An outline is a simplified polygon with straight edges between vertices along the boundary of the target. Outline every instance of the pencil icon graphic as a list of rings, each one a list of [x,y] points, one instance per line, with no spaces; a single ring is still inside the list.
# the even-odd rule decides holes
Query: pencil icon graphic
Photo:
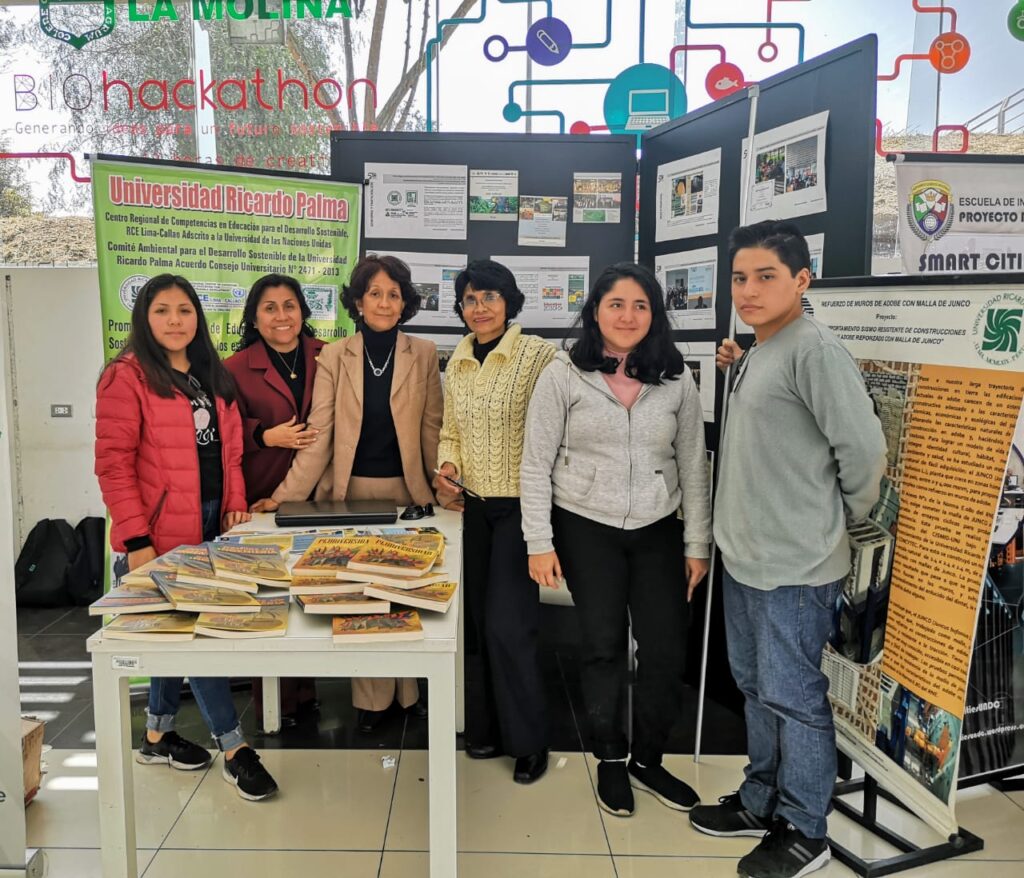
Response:
[[[554,54],[561,54],[557,43],[545,30],[541,29],[536,32],[536,39],[547,49]]]

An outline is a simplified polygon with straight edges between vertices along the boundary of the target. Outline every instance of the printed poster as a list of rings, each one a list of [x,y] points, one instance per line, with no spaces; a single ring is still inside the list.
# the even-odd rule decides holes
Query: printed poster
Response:
[[[578,317],[589,289],[590,275],[589,256],[558,257],[540,256],[513,256],[493,255],[492,259],[507,266],[515,276],[517,284],[525,297],[524,307],[517,320],[526,329],[546,327],[570,327]]]
[[[242,311],[251,284],[265,273],[280,272],[296,277],[302,285],[318,335],[328,340],[347,336],[353,326],[338,297],[359,255],[360,186],[332,182],[320,178],[253,175],[221,170],[96,160],[92,161],[93,191],[105,360],[111,360],[123,347],[130,331],[131,311],[140,287],[152,276],[162,273],[180,274],[195,285],[216,347],[223,357],[230,356],[239,337]]]
[[[1024,163],[918,162],[907,159],[896,164],[900,247],[904,273],[912,275],[955,273],[985,273],[1018,272],[1024,270]]]
[[[749,184],[747,222],[752,223],[766,219],[783,220],[824,212],[827,208],[825,170],[825,155],[828,115],[827,111],[755,135],[753,177]],[[741,180],[745,177],[748,164],[748,138],[743,138]]]
[[[714,329],[716,325],[715,306],[718,250],[714,247],[656,256],[655,273],[665,293],[667,312],[674,328],[681,329]]]
[[[715,389],[716,373],[715,356],[716,346],[715,342],[675,342],[676,346],[680,351],[699,391],[704,419],[705,423],[715,423]]]
[[[525,195],[520,197],[519,212],[518,241],[519,246],[565,247],[568,216],[568,198],[564,196],[529,196]]]
[[[1022,443],[1021,401],[1024,396],[1023,350],[1017,332],[1024,307],[1024,289],[964,286],[926,289],[907,287],[840,290],[809,294],[816,318],[836,332],[859,363],[882,424],[889,452],[880,501],[867,520],[850,527],[853,567],[836,608],[835,623],[823,661],[830,688],[840,749],[943,835],[956,833],[955,798],[960,762],[982,765],[979,752],[1002,747],[1006,758],[1022,754],[1013,720],[1024,701],[1014,684],[1013,672],[1020,669],[1020,614],[991,615],[1020,596],[1024,555],[1018,555],[1024,502],[1018,510]]]
[[[619,223],[621,218],[622,182],[622,174],[617,172],[611,173],[579,172],[574,174],[573,194],[573,222],[587,224]]]
[[[367,205],[366,238],[392,238],[454,240],[465,240],[467,236],[466,206],[467,202],[467,165],[380,163],[365,163],[364,171]]]
[[[519,218],[518,170],[484,170],[474,169],[470,171],[469,194],[469,217],[471,221],[489,221],[514,222]]]
[[[721,148],[687,157],[659,166],[657,170],[655,242],[717,234],[719,219],[719,187],[721,171]]]
[[[369,247],[366,254],[389,255],[399,258],[409,266],[413,285],[421,297],[420,311],[405,325],[412,326],[444,326],[463,327],[462,321],[455,310],[455,279],[466,266],[467,258],[465,254],[424,253],[412,252],[375,250]]]

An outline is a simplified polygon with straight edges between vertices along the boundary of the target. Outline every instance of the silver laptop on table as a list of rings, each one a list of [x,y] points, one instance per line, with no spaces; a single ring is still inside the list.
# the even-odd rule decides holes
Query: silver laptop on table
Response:
[[[393,524],[397,521],[398,512],[396,503],[390,500],[340,501],[325,500],[283,502],[275,513],[275,524],[280,527],[331,526],[341,526]]]

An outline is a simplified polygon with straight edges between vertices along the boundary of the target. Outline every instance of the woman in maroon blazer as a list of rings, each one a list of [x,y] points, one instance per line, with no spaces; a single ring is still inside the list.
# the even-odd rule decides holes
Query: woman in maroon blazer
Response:
[[[244,308],[239,352],[224,361],[238,387],[240,409],[243,421],[244,445],[243,470],[249,504],[271,495],[286,475],[296,450],[315,441],[315,430],[307,429],[305,422],[310,411],[317,357],[323,345],[306,321],[311,313],[298,281],[288,276],[270,273],[258,279],[251,288]]]
[[[315,441],[316,431],[305,427],[312,403],[312,391],[318,355],[325,343],[317,339],[306,321],[311,313],[298,280],[284,275],[270,274],[259,278],[251,288],[243,311],[240,350],[224,362],[237,385],[244,440],[242,465],[248,504],[270,495],[285,478],[296,451]],[[284,720],[291,725],[302,707],[316,702],[315,683],[311,678],[281,681],[281,709]],[[262,693],[259,679],[253,681],[257,711],[261,712]]]

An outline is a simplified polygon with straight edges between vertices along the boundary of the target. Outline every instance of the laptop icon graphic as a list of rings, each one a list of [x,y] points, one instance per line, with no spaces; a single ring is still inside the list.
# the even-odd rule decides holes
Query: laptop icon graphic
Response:
[[[628,97],[629,104],[628,108],[629,114],[625,128],[634,131],[648,130],[670,121],[669,110],[669,89],[636,89],[630,91]]]

